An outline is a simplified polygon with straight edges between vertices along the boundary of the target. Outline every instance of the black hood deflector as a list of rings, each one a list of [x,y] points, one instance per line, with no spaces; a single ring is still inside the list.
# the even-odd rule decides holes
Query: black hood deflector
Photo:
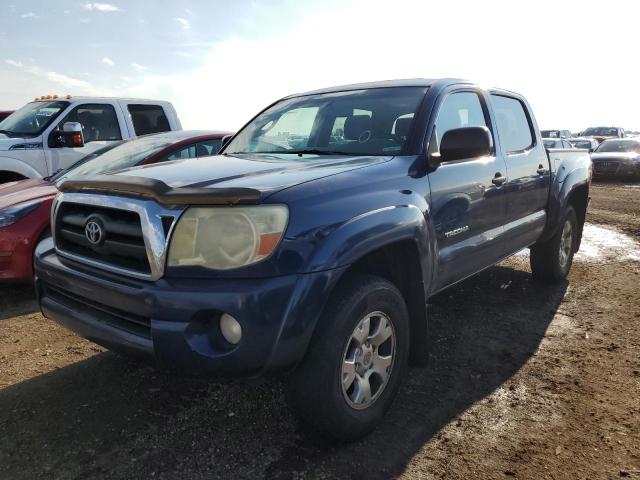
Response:
[[[215,188],[171,187],[162,181],[156,179],[145,177],[114,175],[98,175],[85,179],[71,179],[63,181],[56,186],[60,192],[103,193],[114,193],[126,196],[146,197],[152,198],[160,204],[169,205],[219,205],[256,204],[260,202],[262,192],[251,188]]]

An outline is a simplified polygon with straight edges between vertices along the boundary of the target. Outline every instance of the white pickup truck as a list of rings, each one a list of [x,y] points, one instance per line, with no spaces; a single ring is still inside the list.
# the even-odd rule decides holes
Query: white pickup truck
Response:
[[[0,123],[0,183],[27,178],[47,177],[109,143],[142,135],[181,129],[181,125],[174,108],[170,102],[137,99],[59,96],[46,96],[29,103],[12,114]],[[67,142],[62,132],[69,132],[75,128],[82,132],[81,142]]]

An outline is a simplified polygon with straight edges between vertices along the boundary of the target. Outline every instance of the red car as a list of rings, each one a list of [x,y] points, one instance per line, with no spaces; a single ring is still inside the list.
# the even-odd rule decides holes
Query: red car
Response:
[[[67,169],[47,179],[28,179],[0,185],[0,281],[13,281],[18,282],[31,281],[33,275],[32,264],[33,251],[39,240],[50,234],[50,213],[52,201],[57,192],[55,185],[60,180],[103,173],[135,166],[166,161],[214,155],[220,150],[224,137],[231,135],[226,132],[184,131],[173,131],[140,137],[130,141],[113,143],[89,155]]]
[[[14,112],[12,111],[0,111],[0,121],[4,120],[6,118]]]

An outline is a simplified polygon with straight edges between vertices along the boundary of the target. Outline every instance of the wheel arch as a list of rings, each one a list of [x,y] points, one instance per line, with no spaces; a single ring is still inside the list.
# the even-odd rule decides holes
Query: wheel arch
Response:
[[[9,157],[0,157],[0,184],[3,183],[30,178],[40,178],[41,174],[33,168],[25,163]]]

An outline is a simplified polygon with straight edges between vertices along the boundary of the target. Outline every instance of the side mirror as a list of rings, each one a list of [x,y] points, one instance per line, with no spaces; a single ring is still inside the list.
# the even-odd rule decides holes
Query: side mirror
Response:
[[[57,142],[57,146],[71,148],[80,148],[85,145],[81,122],[64,122],[61,134],[58,135]]]
[[[233,135],[227,135],[223,137],[222,140],[221,146],[219,152],[221,152],[229,143],[233,137]]]
[[[443,136],[440,147],[440,161],[449,161],[469,159],[490,155],[493,150],[493,142],[491,134],[488,128],[484,127],[466,127],[449,130]]]

